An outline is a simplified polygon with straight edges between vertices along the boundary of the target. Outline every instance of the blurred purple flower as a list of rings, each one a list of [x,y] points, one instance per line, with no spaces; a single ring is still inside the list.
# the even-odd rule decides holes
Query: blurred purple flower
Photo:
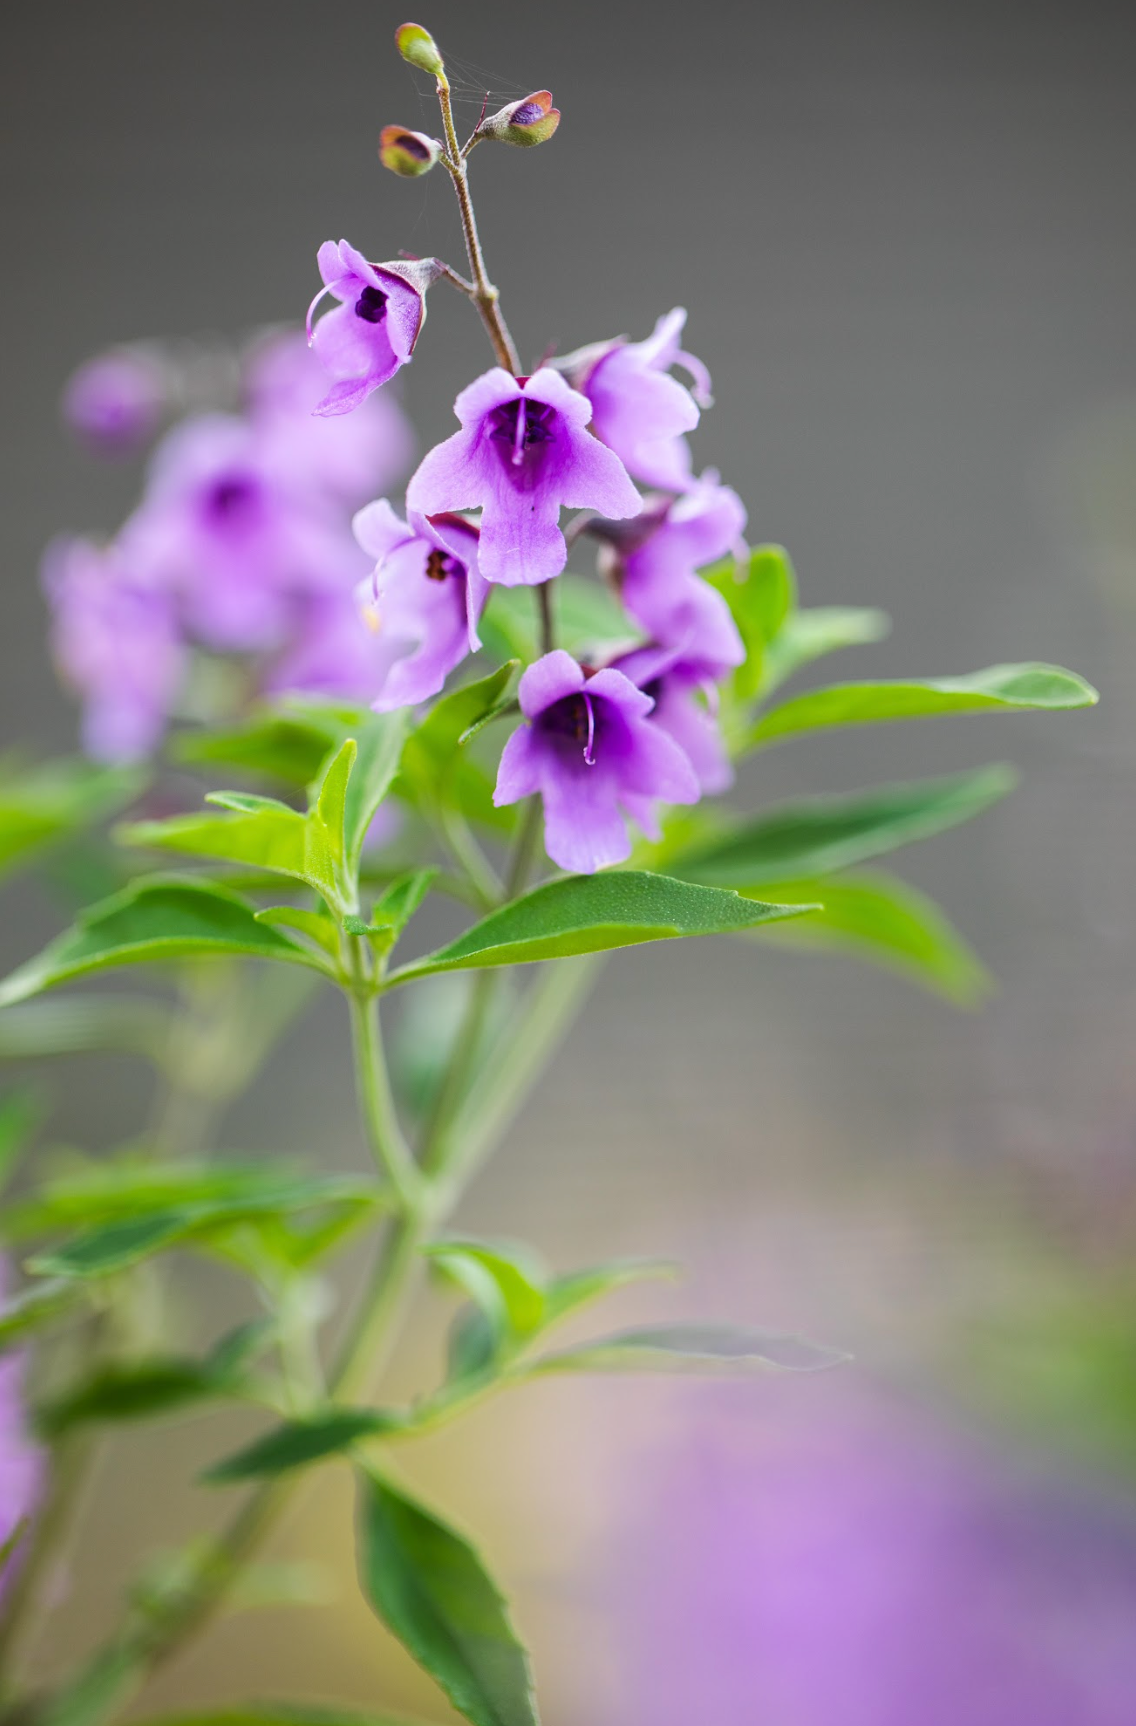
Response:
[[[622,672],[608,668],[588,675],[568,653],[557,649],[527,668],[519,683],[519,704],[527,722],[509,737],[501,759],[494,798],[496,805],[510,804],[535,793],[543,797],[546,851],[562,869],[585,874],[628,858],[631,848],[624,817],[629,815],[649,836],[658,837],[655,803],[695,803],[699,797],[698,784],[689,761],[669,736],[649,722],[652,703]]]
[[[185,657],[170,596],[139,579],[115,547],[103,549],[84,539],[54,541],[45,555],[41,580],[52,612],[51,648],[61,676],[74,690],[83,704],[82,735],[85,752],[98,761],[125,762],[146,757],[159,743],[184,674]]]
[[[245,382],[250,414],[270,464],[288,486],[320,492],[354,508],[397,483],[407,473],[415,453],[415,435],[402,409],[390,390],[373,394],[350,415],[317,418],[315,414],[327,377],[300,330],[275,334],[260,343],[247,360]]]
[[[16,1352],[0,1355],[0,1547],[10,1538],[22,1520],[31,1518],[42,1495],[45,1474],[43,1453],[32,1441],[28,1433],[23,1392],[23,1355]],[[0,1576],[0,1597],[23,1560],[24,1541],[20,1541]],[[5,1294],[8,1280],[6,1267],[0,1261],[0,1302]]]
[[[425,289],[435,273],[431,260],[402,264],[372,264],[346,240],[321,244],[317,261],[325,285],[308,309],[308,331],[315,353],[336,382],[314,411],[320,415],[346,414],[394,375],[411,357],[426,314]],[[313,331],[312,318],[319,301],[329,293],[342,303],[323,317]]]
[[[650,646],[635,649],[615,660],[613,665],[655,702],[650,721],[666,732],[683,751],[695,771],[703,795],[715,795],[727,790],[733,782],[734,774],[717,724],[717,680],[722,670],[710,669],[698,646],[696,637],[692,637],[689,646],[682,643],[673,647]]]
[[[592,402],[594,432],[619,455],[630,475],[646,484],[675,492],[685,490],[691,483],[691,455],[684,434],[696,428],[700,417],[699,408],[711,406],[710,377],[700,361],[680,349],[679,344],[687,313],[680,307],[661,317],[650,337],[636,343],[621,340],[583,351],[576,367],[571,359],[565,362],[571,380]],[[669,375],[671,366],[681,365],[693,379],[693,393]]]
[[[637,1473],[638,1510],[627,1540],[628,1563],[614,1580],[619,1600],[617,1632],[630,1699],[618,1725],[689,1726],[693,1720],[809,1726],[1130,1726],[1136,1689],[1136,1522],[1130,1510],[1018,1477],[974,1446],[891,1407],[822,1401],[809,1403],[813,1418],[767,1417],[762,1427],[703,1422],[698,1436],[647,1485]]]
[[[408,484],[407,506],[425,515],[481,507],[480,568],[487,580],[508,585],[540,583],[561,573],[567,560],[567,548],[558,524],[560,506],[597,509],[607,517],[624,518],[637,514],[642,502],[617,456],[587,431],[591,405],[556,372],[544,368],[528,378],[516,379],[501,368],[491,369],[461,392],[454,407],[463,429],[429,452]]]
[[[114,455],[131,454],[143,446],[158,429],[166,403],[168,381],[164,367],[152,353],[140,348],[120,348],[96,356],[78,368],[67,383],[62,400],[65,421],[82,440],[99,453]]]
[[[489,590],[478,568],[478,530],[459,516],[448,514],[427,518],[408,510],[408,522],[401,521],[385,498],[367,506],[354,517],[354,531],[361,548],[376,562],[372,577],[362,585],[363,610],[376,642],[377,693],[371,703],[376,711],[387,711],[424,702],[441,690],[447,676],[466,655],[480,646],[476,625]]]
[[[288,469],[275,466],[272,449],[254,427],[235,417],[207,415],[185,421],[160,444],[151,467],[146,495],[120,536],[124,556],[153,584],[176,596],[187,629],[209,647],[222,651],[270,650],[287,642],[298,601],[350,592],[365,570],[365,562],[340,515],[290,483]]]
[[[747,516],[738,494],[707,473],[677,500],[651,500],[641,524],[593,523],[589,530],[609,543],[623,603],[654,641],[670,646],[685,640],[696,627],[704,656],[720,663],[718,674],[744,659],[744,650],[725,601],[696,576],[696,572],[739,547]]]

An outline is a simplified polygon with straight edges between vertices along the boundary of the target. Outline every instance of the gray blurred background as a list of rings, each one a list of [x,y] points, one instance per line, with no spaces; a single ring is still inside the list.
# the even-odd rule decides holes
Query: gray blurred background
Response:
[[[524,356],[649,327],[672,304],[689,307],[688,345],[709,364],[718,399],[694,446],[748,502],[751,537],[789,545],[807,603],[880,604],[896,621],[890,640],[825,665],[824,676],[943,674],[1029,657],[1071,665],[1102,687],[1103,706],[1088,714],[946,721],[806,740],[763,756],[737,794],[743,804],[1012,758],[1025,782],[1004,807],[900,859],[901,872],[939,898],[996,972],[998,999],[972,1016],[853,963],[710,942],[634,953],[612,965],[572,1041],[465,1209],[469,1229],[531,1238],[561,1267],[614,1253],[667,1253],[689,1261],[688,1282],[626,1296],[623,1315],[707,1314],[802,1331],[855,1352],[859,1382],[887,1382],[1035,1464],[1129,1501],[1106,1372],[1099,1420],[1065,1355],[1053,1363],[1054,1312],[1130,1308],[1136,1160],[1133,669],[1136,664],[1136,229],[1136,18],[1119,4],[899,3],[472,6],[438,0],[421,16],[456,66],[465,112],[548,84],[565,117],[547,150],[478,152],[471,167],[488,261]],[[314,289],[317,244],[344,234],[373,257],[436,251],[460,263],[457,217],[443,176],[401,183],[378,168],[376,135],[386,121],[434,129],[425,85],[389,46],[400,11],[350,0],[40,0],[0,20],[0,116],[5,213],[2,722],[4,742],[70,748],[75,720],[50,671],[35,570],[43,543],[59,529],[113,529],[131,503],[138,477],[79,454],[58,424],[58,390],[82,357],[119,339],[234,331],[300,317]],[[578,1382],[529,1389],[427,1447],[414,1475],[484,1537],[530,1631],[551,1725],[638,1726],[611,1593],[642,1530],[630,1506],[646,1465],[701,1419],[702,1386]],[[427,1691],[351,1597],[347,1481],[308,1501],[282,1547],[316,1551],[343,1589],[322,1608],[236,1617],[162,1681],[152,1705],[294,1689],[438,1713]],[[46,1665],[103,1627],[138,1542],[170,1540],[220,1507],[182,1483],[231,1434],[216,1423],[171,1440],[152,1474],[133,1435],[109,1455]],[[343,1162],[356,1159],[344,1026],[330,1001],[311,1014],[225,1130],[226,1142]],[[449,433],[455,391],[488,362],[467,307],[438,289],[404,397],[427,442]],[[146,1081],[125,1064],[76,1065],[54,1124],[96,1146],[134,1128]],[[745,1418],[774,1431],[831,1389],[771,1379],[745,1389]],[[4,959],[25,957],[58,916],[42,894],[7,900]],[[1042,1349],[1044,1393],[1007,1397],[1003,1334],[1015,1363]],[[430,1315],[397,1368],[408,1387],[436,1360]],[[231,1297],[221,1286],[193,1291],[219,1308]]]

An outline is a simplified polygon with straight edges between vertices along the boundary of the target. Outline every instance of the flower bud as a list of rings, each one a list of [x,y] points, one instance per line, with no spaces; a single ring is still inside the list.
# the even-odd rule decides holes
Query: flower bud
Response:
[[[434,40],[424,28],[414,23],[407,22],[400,26],[395,32],[395,42],[399,53],[407,62],[439,79],[445,79],[445,70],[443,60]]]
[[[478,138],[491,138],[515,145],[528,146],[543,143],[553,135],[560,121],[560,111],[552,105],[551,91],[542,90],[530,94],[520,101],[512,103],[481,122],[477,129]]]
[[[424,134],[408,130],[396,125],[385,126],[380,136],[379,152],[380,160],[387,169],[403,177],[416,177],[426,173],[435,165],[441,153],[440,143]]]

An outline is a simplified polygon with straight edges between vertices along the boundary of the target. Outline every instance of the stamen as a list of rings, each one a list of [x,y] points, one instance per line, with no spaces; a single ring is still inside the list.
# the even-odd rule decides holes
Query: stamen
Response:
[[[595,766],[595,753],[594,749],[595,735],[595,722],[592,698],[586,691],[581,691],[581,698],[586,709],[587,717],[587,738],[584,750],[584,761],[589,766]]]
[[[518,399],[515,405],[516,416],[512,462],[516,467],[522,463],[527,429],[527,404],[522,397]]]

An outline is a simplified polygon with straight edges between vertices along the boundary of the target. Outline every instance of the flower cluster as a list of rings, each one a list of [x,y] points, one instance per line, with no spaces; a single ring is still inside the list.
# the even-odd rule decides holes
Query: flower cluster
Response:
[[[108,545],[74,537],[54,542],[45,558],[43,580],[53,617],[52,648],[61,674],[83,702],[83,746],[98,760],[123,761],[143,757],[159,744],[169,719],[189,699],[194,666],[202,654],[235,656],[242,669],[241,687],[252,692],[305,691],[368,700],[386,674],[389,649],[367,626],[361,585],[367,574],[367,556],[351,532],[351,513],[381,484],[398,480],[413,459],[413,434],[391,394],[365,402],[349,419],[316,417],[325,374],[299,331],[263,338],[241,358],[240,401],[189,413],[167,431],[150,456],[141,503]],[[162,364],[148,351],[121,350],[84,365],[67,389],[64,413],[83,440],[110,454],[135,450],[156,429],[172,404],[202,391],[185,387],[172,358]]]
[[[454,404],[460,430],[426,454],[407,486],[405,524],[385,497],[356,517],[356,535],[373,559],[371,620],[378,640],[376,708],[415,704],[439,692],[448,673],[479,644],[476,624],[494,586],[542,586],[559,578],[569,558],[561,510],[584,511],[571,528],[597,542],[600,572],[623,603],[632,644],[606,665],[580,664],[548,638],[543,656],[524,671],[518,692],[522,723],[503,750],[494,799],[501,806],[537,793],[544,802],[546,852],[562,868],[586,874],[630,856],[627,818],[656,838],[660,804],[688,804],[728,786],[732,774],[715,719],[716,686],[745,656],[726,601],[697,572],[740,546],[747,518],[738,496],[710,472],[695,477],[687,438],[710,399],[707,369],[679,347],[686,313],[676,308],[641,342],[616,339],[595,344],[526,375],[495,366],[463,389]],[[345,240],[319,249],[324,289],[341,303],[312,329],[312,344],[335,381],[317,412],[338,416],[362,402],[410,358],[423,320],[429,265],[371,264]]]

